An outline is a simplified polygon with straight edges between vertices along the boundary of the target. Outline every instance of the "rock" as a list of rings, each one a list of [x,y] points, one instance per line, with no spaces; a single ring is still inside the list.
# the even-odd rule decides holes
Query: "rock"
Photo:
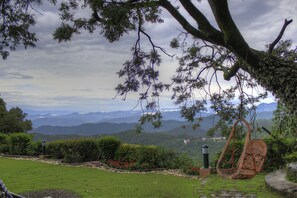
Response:
[[[296,198],[297,196],[297,184],[287,180],[286,177],[286,170],[282,169],[283,170],[278,170],[273,172],[269,174],[265,177],[265,182],[268,188],[272,189],[271,190],[276,192],[282,195],[283,196],[290,198]]]

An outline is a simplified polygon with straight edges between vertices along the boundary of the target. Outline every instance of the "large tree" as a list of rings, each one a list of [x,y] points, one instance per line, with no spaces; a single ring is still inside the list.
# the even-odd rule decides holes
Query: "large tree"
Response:
[[[0,133],[6,133],[4,134],[15,133],[26,132],[32,129],[32,123],[31,121],[26,119],[27,114],[25,113],[23,113],[22,109],[18,107],[14,107],[9,110],[6,109],[6,104],[2,98],[0,98]]]
[[[240,93],[240,99],[243,104],[255,99],[247,94],[244,87],[254,87],[257,83],[271,92],[285,104],[288,109],[295,114],[297,113],[297,63],[296,48],[290,48],[290,42],[279,42],[286,28],[293,20],[286,20],[278,36],[268,47],[267,52],[251,48],[242,35],[235,23],[230,13],[227,0],[207,0],[219,28],[215,27],[201,11],[199,1],[182,0],[70,0],[60,3],[61,26],[54,33],[54,38],[60,42],[70,40],[74,34],[78,34],[82,30],[87,30],[92,33],[99,28],[102,35],[111,42],[117,41],[126,33],[133,31],[137,32],[136,42],[132,49],[133,58],[125,63],[119,73],[119,77],[125,77],[124,82],[116,88],[117,92],[124,97],[129,91],[140,92],[140,101],[148,101],[146,108],[153,110],[158,108],[157,99],[160,93],[165,89],[171,89],[176,103],[181,105],[183,115],[191,121],[196,113],[203,109],[206,101],[213,101],[215,110],[221,111],[232,105],[230,102],[238,89]],[[28,9],[34,2],[41,3],[36,0],[19,1],[2,0],[0,15],[1,19],[0,26],[1,42],[0,51],[3,58],[7,57],[9,49],[14,50],[17,45],[22,44],[26,47],[33,46],[36,39],[35,34],[30,32],[29,27],[34,24],[34,19]],[[180,65],[172,79],[172,84],[165,84],[158,81],[159,74],[157,66],[161,64],[160,52],[168,55],[164,49],[156,45],[145,30],[146,24],[151,23],[156,25],[163,22],[162,14],[166,10],[183,28],[178,37],[171,41],[172,47],[181,49],[182,54],[179,58]],[[216,92],[208,91],[208,87],[214,82],[218,81],[218,75],[223,75],[225,80],[233,80],[237,83],[228,89]],[[144,37],[151,43],[151,51],[145,51],[141,47],[141,41]],[[197,100],[193,97],[196,89],[205,91],[207,97]],[[86,18],[81,18],[81,9],[88,13],[82,15]],[[185,17],[185,13],[190,16],[191,20]],[[56,4],[56,0],[50,0],[51,3]],[[184,41],[191,40],[191,45]],[[153,115],[158,117],[159,113]]]

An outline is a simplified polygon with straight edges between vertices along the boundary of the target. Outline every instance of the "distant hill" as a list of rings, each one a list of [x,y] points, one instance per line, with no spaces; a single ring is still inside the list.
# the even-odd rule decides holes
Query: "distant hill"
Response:
[[[36,128],[31,131],[31,133],[36,133],[52,135],[72,135],[89,136],[106,134],[107,135],[111,135],[117,133],[133,130],[135,130],[135,128],[138,123],[110,123],[105,122],[101,123],[87,123],[76,126],[41,126]],[[149,133],[160,132],[176,136],[182,135],[196,137],[205,137],[208,130],[214,126],[217,122],[219,118],[216,116],[212,115],[210,116],[204,117],[200,123],[200,127],[193,129],[192,125],[193,124],[185,121],[169,120],[163,120],[160,128],[154,128],[151,123],[147,123],[142,126],[143,131]],[[270,119],[258,119],[257,122],[260,129],[263,125],[270,130],[272,123]]]
[[[141,111],[126,111],[104,112],[94,112],[83,114],[79,113],[75,113],[64,111],[56,111],[58,112],[50,111],[42,112],[26,110],[24,111],[28,114],[27,118],[33,121],[33,128],[37,128],[41,126],[78,126],[82,124],[89,123],[137,123],[142,113]],[[265,104],[267,103],[262,103],[257,106],[257,119],[272,119],[273,112],[276,108],[277,104],[273,103]],[[179,109],[170,110],[162,111],[163,120],[167,120],[186,121],[180,115]],[[212,113],[202,112],[200,117],[208,117],[209,115],[213,115]]]
[[[131,123],[120,123],[102,122],[97,123],[86,123],[78,125],[70,126],[50,126],[48,125],[35,128],[30,132],[37,133],[55,135],[59,134],[62,135],[71,135],[69,134],[88,136],[102,134],[111,134],[123,132],[136,129],[137,122]],[[194,130],[191,123],[186,121],[172,120],[162,120],[161,128],[154,128],[151,123],[146,123],[142,126],[141,126],[144,132],[162,132],[176,136],[181,135],[187,135],[196,137],[200,137],[205,136],[206,132],[218,121],[218,117],[213,115],[209,115],[211,116],[203,117],[200,123],[200,127]]]
[[[112,134],[133,129],[135,126],[135,124],[131,124],[125,123],[121,124],[113,123],[85,123],[87,124],[83,124],[76,126],[41,126],[32,130],[31,132],[34,133],[38,133],[52,135],[58,135],[56,134],[63,135],[77,135],[88,136],[102,134]]]
[[[31,133],[36,133],[52,135],[58,135],[56,134],[65,135],[71,135],[69,134],[87,136],[103,134],[111,134],[118,133],[130,130],[134,130],[137,123],[109,123],[103,122],[105,123],[89,123],[83,124],[76,126],[41,126],[36,128],[31,131]],[[166,121],[164,120],[161,127],[157,129],[152,126],[151,123],[146,123],[146,124],[142,126],[144,131],[149,132],[162,132],[169,131],[184,125],[188,124],[187,122],[168,120]]]

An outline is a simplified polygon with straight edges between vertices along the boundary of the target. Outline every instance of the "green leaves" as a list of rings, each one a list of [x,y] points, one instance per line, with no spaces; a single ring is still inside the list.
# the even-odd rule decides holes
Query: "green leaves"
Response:
[[[28,7],[31,5],[31,1],[0,1],[0,39],[1,37],[0,46],[0,54],[2,57],[2,59],[7,59],[11,51],[15,51],[18,46],[23,46],[24,48],[31,47],[35,47],[35,44],[38,40],[35,33],[30,31],[30,28],[35,25],[35,20],[33,14],[28,11]]]
[[[26,132],[32,129],[32,122],[29,120],[24,119],[26,118],[27,114],[23,113],[23,111],[18,107],[11,108],[8,112],[6,109],[6,105],[4,101],[0,97],[0,133],[6,133],[4,134]]]
[[[71,26],[67,24],[61,24],[63,25],[56,29],[56,30],[53,34],[54,39],[56,39],[60,42],[65,41],[70,41],[72,37],[73,33],[77,32],[76,31],[73,27],[69,27]]]

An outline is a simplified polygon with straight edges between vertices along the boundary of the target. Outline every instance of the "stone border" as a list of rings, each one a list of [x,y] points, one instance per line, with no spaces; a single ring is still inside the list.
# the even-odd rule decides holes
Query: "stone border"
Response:
[[[268,188],[273,191],[278,193],[283,196],[289,198],[296,198],[297,196],[297,184],[287,180],[286,177],[286,170],[284,169],[280,170],[278,170],[268,174],[265,178],[265,183]]]

